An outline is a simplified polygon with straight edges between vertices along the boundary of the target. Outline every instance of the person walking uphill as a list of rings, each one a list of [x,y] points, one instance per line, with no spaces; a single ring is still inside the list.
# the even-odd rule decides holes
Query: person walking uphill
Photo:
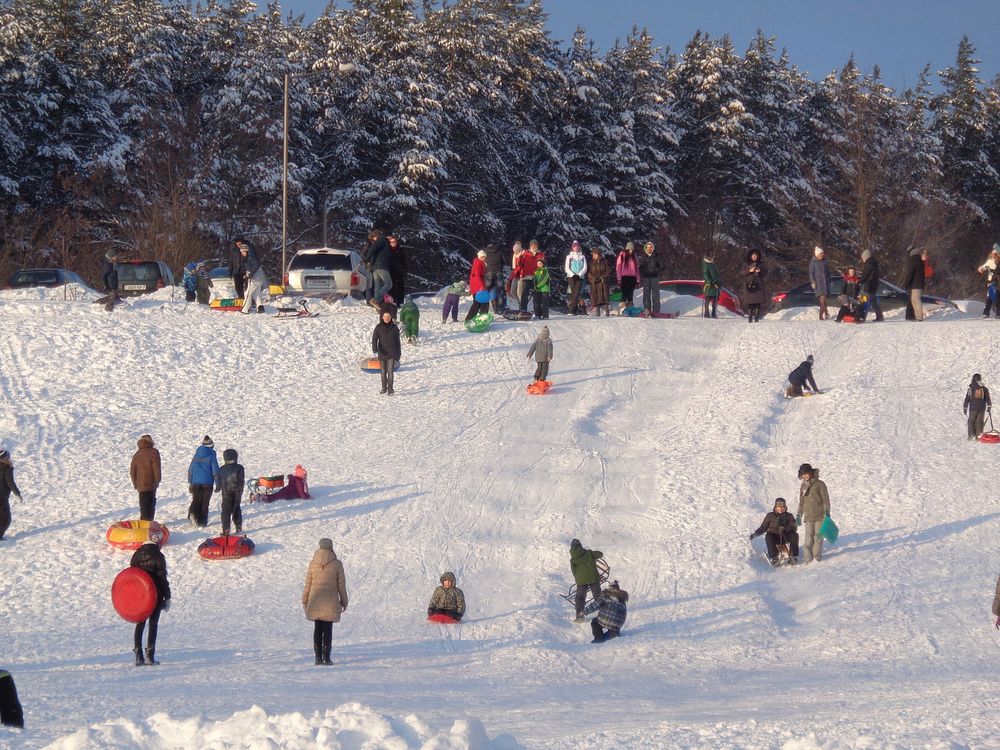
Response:
[[[144,434],[138,439],[137,444],[138,449],[132,458],[130,468],[130,476],[134,489],[138,492],[140,513],[140,520],[151,521],[155,519],[156,499],[156,491],[161,480],[161,468],[160,455],[154,444],[150,435]]]
[[[637,259],[634,252],[634,243],[629,241],[616,259],[616,276],[622,294],[621,309],[633,306],[634,292],[640,280],[640,273]]]
[[[720,291],[720,279],[717,267],[712,257],[704,256],[702,263],[703,279],[704,283],[703,292],[704,296],[703,317],[708,318],[717,318],[717,309]]]
[[[167,568],[165,558],[159,546],[164,531],[154,521],[150,526],[147,539],[133,555],[130,562],[130,567],[140,568],[150,575],[157,589],[157,604],[148,619],[135,625],[133,646],[136,666],[160,664],[155,659],[155,651],[158,629],[158,623],[161,612],[170,609],[171,592],[167,576]],[[143,632],[148,622],[148,632],[144,658],[142,647]]]
[[[586,597],[588,590],[596,600],[600,595],[600,575],[595,561],[604,557],[602,551],[585,549],[579,539],[573,539],[571,543],[570,556],[571,569],[576,586],[575,603],[576,616],[575,621],[579,623],[584,621]]]
[[[568,315],[579,315],[579,299],[583,280],[587,274],[587,260],[583,252],[579,241],[573,241],[571,249],[566,258],[564,266],[564,271],[567,279],[568,293]]]
[[[744,281],[744,293],[741,297],[741,305],[747,313],[748,323],[760,322],[760,314],[761,306],[767,303],[767,295],[765,286],[766,270],[763,265],[761,253],[756,250],[751,250],[747,255],[745,268],[739,274]]]
[[[663,262],[655,251],[655,247],[652,242],[647,242],[638,260],[639,271],[643,290],[643,310],[648,313],[660,313],[659,277],[663,270]]]
[[[588,272],[588,279],[590,287],[591,305],[595,308],[597,316],[600,316],[601,307],[604,308],[605,317],[610,317],[610,297],[608,279],[610,271],[607,260],[603,256],[598,248],[594,246]]]
[[[20,503],[23,499],[14,479],[14,472],[10,452],[4,449],[0,451],[0,540],[2,540],[12,521],[9,499],[12,493]]]
[[[977,373],[972,376],[963,405],[963,413],[967,414],[968,420],[968,440],[978,439],[983,433],[986,412],[991,411],[991,400],[989,390],[983,385],[981,375]]]
[[[823,248],[816,246],[814,250],[814,257],[810,260],[809,269],[809,278],[811,286],[819,302],[819,320],[829,319],[829,313],[827,307],[827,298],[830,293],[832,278],[828,263]]]
[[[222,493],[221,512],[222,534],[227,536],[230,531],[230,523],[234,523],[236,534],[242,533],[242,521],[241,502],[245,481],[245,471],[243,466],[237,463],[238,454],[235,449],[229,448],[223,451],[224,464],[219,471],[219,483]]]
[[[529,349],[526,357],[530,359],[533,354],[536,360],[537,365],[534,375],[534,381],[547,380],[550,362],[553,358],[553,345],[548,326],[543,326],[536,339]]]
[[[220,469],[212,439],[206,435],[197,449],[189,466],[188,475],[189,490],[193,499],[189,507],[188,518],[192,524],[202,528],[208,525],[209,506],[214,487],[216,491],[220,491],[219,480],[219,473]]]
[[[378,358],[380,363],[381,383],[381,393],[390,395],[394,394],[394,370],[401,357],[401,345],[399,328],[393,320],[392,314],[388,309],[381,313],[379,322],[375,327],[372,337],[372,351]]]
[[[333,550],[332,539],[322,538],[308,566],[301,601],[307,619],[314,622],[314,631],[313,640],[316,665],[332,665],[331,656],[332,642],[332,624],[340,621],[342,613],[346,611],[348,604],[344,569]]]
[[[821,561],[823,539],[818,532],[825,517],[830,515],[830,501],[827,487],[823,481],[818,478],[818,471],[809,464],[804,462],[799,468],[798,477],[802,481],[799,493],[799,503],[796,515],[796,525],[802,529],[801,545],[803,562]]]

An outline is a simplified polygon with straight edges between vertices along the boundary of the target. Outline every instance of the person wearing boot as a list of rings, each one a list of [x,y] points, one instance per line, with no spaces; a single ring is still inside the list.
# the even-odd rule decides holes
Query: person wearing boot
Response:
[[[0,540],[2,540],[11,523],[12,519],[9,502],[12,493],[20,502],[22,497],[14,478],[14,470],[9,451],[4,449],[0,451]]]
[[[171,597],[165,558],[160,549],[159,544],[163,537],[163,530],[157,522],[153,521],[149,527],[147,539],[133,555],[129,566],[142,569],[152,578],[157,590],[157,604],[147,620],[135,624],[133,649],[136,666],[160,664],[155,658],[155,651],[160,613],[169,609]],[[143,633],[148,623],[147,643],[144,657],[142,646]]]
[[[803,563],[821,560],[824,539],[818,532],[825,518],[830,515],[831,508],[829,494],[826,484],[818,478],[819,470],[804,462],[799,468],[798,477],[801,481],[799,496],[799,504],[795,520],[796,526],[803,529],[802,547]]]
[[[347,610],[348,600],[343,566],[333,551],[332,540],[328,538],[322,538],[308,567],[301,601],[307,619],[314,622],[314,649],[316,665],[331,665],[332,633],[332,624],[340,621],[341,614]]]
[[[221,511],[222,531],[223,535],[228,535],[230,531],[230,522],[234,522],[236,534],[242,533],[242,523],[241,502],[245,479],[244,467],[237,462],[239,453],[234,449],[230,448],[223,451],[224,464],[219,471],[219,482],[222,493]]]
[[[798,536],[794,517],[787,509],[787,504],[784,498],[779,497],[775,500],[772,512],[767,514],[758,529],[751,533],[749,537],[751,541],[761,535],[765,535],[768,559],[772,565],[777,565],[779,558],[779,545],[787,545],[790,558],[789,562],[793,564],[798,560]]]
[[[387,309],[380,314],[380,322],[374,327],[371,344],[372,350],[379,360],[381,377],[381,394],[393,395],[394,391],[394,372],[401,357],[401,344],[399,327],[393,320],[392,312]]]
[[[592,257],[589,265],[588,276],[590,287],[591,304],[595,309],[599,318],[603,306],[605,318],[610,316],[610,293],[608,279],[610,272],[610,267],[598,248],[594,247],[592,251]]]
[[[189,490],[192,498],[189,508],[188,519],[194,526],[203,527],[208,525],[209,508],[214,485],[215,492],[220,491],[219,478],[219,466],[213,440],[206,434],[197,449],[189,466],[188,475]]]
[[[130,477],[138,496],[140,511],[140,520],[151,521],[155,519],[156,499],[156,492],[161,479],[161,469],[160,454],[154,446],[153,440],[149,434],[144,434],[137,441],[137,450],[132,459],[130,466]]]
[[[595,600],[600,596],[600,574],[597,567],[596,560],[603,558],[603,551],[585,549],[579,539],[573,539],[571,543],[570,557],[571,561],[571,569],[576,587],[575,600],[576,622],[584,622],[584,610],[587,592],[590,591]]]
[[[991,399],[989,391],[982,382],[982,375],[975,373],[968,388],[963,407],[963,413],[967,414],[968,434],[968,440],[974,440],[983,435],[986,413],[991,411]]]
[[[619,636],[621,628],[627,618],[627,602],[629,597],[628,593],[620,588],[619,583],[616,579],[610,583],[584,610],[585,614],[597,611],[597,616],[591,622],[593,637],[592,643],[601,643]]]

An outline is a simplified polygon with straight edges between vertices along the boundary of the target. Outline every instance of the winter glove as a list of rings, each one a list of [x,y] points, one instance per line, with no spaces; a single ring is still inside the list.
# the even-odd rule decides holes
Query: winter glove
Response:
[[[162,602],[161,607],[161,611],[164,612],[169,610],[170,606],[170,599],[167,599]]]
[[[19,503],[23,502],[23,497],[20,495],[18,494],[14,496],[16,497],[16,498]]]
[[[801,526],[802,522],[802,518],[801,514],[796,516],[796,524],[797,526]]]
[[[755,539],[758,535],[757,531],[753,532],[749,535],[749,540],[751,541]]]
[[[967,417],[968,412],[967,408],[963,408],[963,415],[966,415]]]

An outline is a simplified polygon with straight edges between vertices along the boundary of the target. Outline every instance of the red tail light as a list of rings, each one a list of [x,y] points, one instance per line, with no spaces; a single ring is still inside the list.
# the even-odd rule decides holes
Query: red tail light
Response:
[[[284,273],[282,279],[283,277],[283,285],[287,287],[287,286],[289,282],[289,277],[288,273]]]
[[[360,286],[360,274],[356,272],[352,272],[350,280],[351,288]]]
[[[783,292],[781,293],[777,293],[772,296],[772,304],[779,304],[786,298],[787,294]]]

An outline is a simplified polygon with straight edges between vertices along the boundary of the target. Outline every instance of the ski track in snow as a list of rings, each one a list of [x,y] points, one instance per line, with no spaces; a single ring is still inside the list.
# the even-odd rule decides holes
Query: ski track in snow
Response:
[[[922,324],[839,325],[815,321],[815,312],[767,318],[765,322],[552,317],[554,388],[542,397],[525,394],[535,364],[524,358],[539,323],[498,321],[483,335],[440,323],[440,302],[423,300],[420,345],[406,346],[393,398],[378,395],[378,375],[361,373],[375,316],[357,303],[316,304],[320,318],[288,321],[220,313],[154,296],[109,314],[89,303],[0,292],[0,320],[8,334],[0,350],[0,436],[11,450],[25,499],[0,550],[0,659],[15,675],[29,725],[23,734],[0,733],[0,746],[41,747],[67,735],[63,747],[241,746],[224,737],[258,733],[255,746],[355,746],[346,725],[397,738],[400,747],[443,747],[432,730],[406,728],[414,714],[445,732],[457,717],[480,719],[485,729],[452,728],[452,747],[956,748],[1000,747],[992,680],[999,642],[989,617],[1000,506],[988,474],[998,447],[965,442],[961,400],[973,370],[993,385],[1000,342],[976,313],[935,315]],[[138,435],[150,432],[164,461],[156,515],[172,529],[166,553],[175,601],[161,621],[157,670],[130,667],[131,629],[110,608],[109,583],[129,558],[103,541],[109,523],[138,515],[127,469]],[[313,502],[244,503],[245,529],[259,547],[242,561],[203,562],[194,551],[205,534],[187,527],[186,467],[203,434],[239,451],[249,477],[308,467]],[[842,536],[818,564],[772,571],[746,541],[779,494],[797,508],[797,467],[806,461],[820,468]],[[558,595],[569,587],[568,542],[573,536],[602,551],[631,599],[623,639],[597,647]],[[320,536],[330,536],[346,570],[350,607],[334,631],[334,669],[311,668],[311,629],[298,604],[305,570]],[[466,621],[457,629],[423,623],[426,603],[442,571],[454,571],[469,603]],[[823,396],[788,401],[780,396],[786,374],[810,352]],[[295,731],[268,735],[278,716]],[[218,528],[217,496],[210,521]]]

